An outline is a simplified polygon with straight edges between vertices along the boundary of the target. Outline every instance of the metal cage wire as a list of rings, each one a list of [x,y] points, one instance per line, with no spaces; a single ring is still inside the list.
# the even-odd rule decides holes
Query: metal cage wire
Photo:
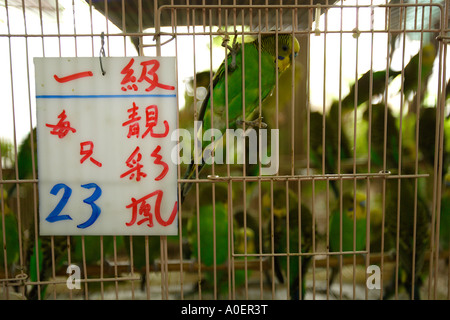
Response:
[[[221,299],[381,299],[390,289],[394,299],[415,298],[404,293],[420,289],[424,299],[450,299],[450,275],[448,249],[441,241],[442,224],[447,223],[443,199],[448,192],[443,177],[446,170],[445,130],[449,111],[446,105],[448,21],[448,2],[335,3],[330,1],[282,1],[278,4],[251,0],[238,4],[234,1],[170,1],[10,1],[5,0],[0,9],[2,15],[0,39],[7,70],[10,74],[3,87],[8,93],[0,112],[12,125],[8,132],[11,143],[2,145],[0,167],[0,186],[2,239],[0,281],[2,299],[27,299],[32,286],[37,287],[37,299]],[[262,164],[212,164],[188,180],[183,178],[187,165],[178,164],[178,188],[185,182],[193,182],[194,186],[179,209],[179,237],[143,237],[99,236],[95,243],[98,256],[93,260],[88,256],[93,247],[88,236],[50,237],[50,253],[30,264],[30,250],[39,251],[38,172],[35,163],[35,117],[33,56],[97,56],[170,55],[177,57],[178,83],[185,83],[185,92],[178,91],[178,128],[192,128],[199,115],[198,108],[213,82],[214,73],[229,51],[220,45],[224,38],[258,39],[267,34],[290,34],[300,42],[300,52],[288,70],[278,76],[272,94],[266,99],[259,98],[256,115],[279,133],[279,169],[275,175],[260,175]],[[412,219],[409,233],[412,275],[418,268],[421,276],[406,282],[400,252],[405,247],[402,191],[411,187]],[[206,241],[212,250],[212,263],[206,265],[202,248],[208,236],[201,228],[202,213],[211,206],[212,234]],[[419,57],[413,98],[406,95],[408,74],[406,66],[413,51]],[[81,290],[70,290],[67,286],[67,267],[74,264],[81,268]],[[28,134],[31,138],[28,146],[30,174],[23,177],[18,151]],[[434,83],[421,77],[427,57],[425,47],[433,44]],[[433,127],[420,127],[424,98],[434,103]],[[430,215],[424,218],[429,225],[426,238],[421,233],[420,194],[425,191]],[[387,239],[386,228],[392,194],[396,194],[394,239]],[[420,143],[427,131],[431,131],[433,157],[427,165]],[[371,266],[380,267],[381,287],[373,289],[369,284]],[[17,220],[17,241],[12,243],[6,217],[12,212]],[[346,191],[351,192],[351,231],[346,230]],[[364,223],[357,221],[358,193],[364,194]],[[398,132],[394,135],[389,127],[389,109],[395,110]],[[380,218],[380,242],[374,242],[375,214]],[[331,216],[336,212],[338,239],[333,239]],[[256,80],[260,96],[263,70],[260,61]],[[366,102],[359,101],[364,92],[363,73],[368,76]],[[47,263],[52,271],[42,280],[39,271]],[[396,70],[398,94],[388,84]],[[354,47],[354,59],[345,59],[349,42]],[[392,149],[397,154],[396,166],[389,166]],[[381,162],[376,163],[374,150],[379,143]],[[384,107],[377,126],[377,109],[381,102]],[[189,79],[181,79],[182,68],[188,69]],[[401,181],[393,192],[388,181]],[[375,64],[386,72],[378,79]],[[343,154],[347,134],[350,154]],[[239,230],[243,230],[243,244],[237,241]],[[350,248],[345,248],[348,234],[352,237]],[[311,221],[303,219],[307,210],[311,212]],[[328,118],[334,103],[335,107],[331,124]],[[89,23],[79,17],[81,11],[89,18]],[[217,262],[225,249],[225,263]],[[283,211],[285,216],[280,227],[277,222]],[[332,15],[338,19],[337,27],[331,23]],[[229,112],[227,100],[225,108],[226,124]],[[330,169],[329,161],[334,155],[335,165]],[[323,52],[314,51],[320,41]],[[225,67],[225,82],[231,71]],[[303,246],[309,233],[308,249]],[[221,233],[221,224],[226,224],[225,233]],[[423,242],[427,250],[419,251]],[[329,153],[335,143],[338,149]],[[370,56],[365,61],[363,51]]]

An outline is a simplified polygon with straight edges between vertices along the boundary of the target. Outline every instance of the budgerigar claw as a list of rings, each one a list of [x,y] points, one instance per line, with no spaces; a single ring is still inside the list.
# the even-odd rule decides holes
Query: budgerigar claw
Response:
[[[267,128],[267,124],[263,122],[262,121],[263,117],[258,117],[258,118],[252,121],[237,120],[236,123],[236,124],[240,126],[244,124],[247,126],[255,128]]]
[[[232,71],[234,71],[236,67],[236,56],[240,46],[239,47],[239,43],[237,43],[237,31],[235,31],[235,36],[234,36],[232,45],[231,47],[228,43],[230,40],[228,35],[226,33],[225,35],[221,45],[229,50],[232,58],[232,60],[229,66],[229,70]]]

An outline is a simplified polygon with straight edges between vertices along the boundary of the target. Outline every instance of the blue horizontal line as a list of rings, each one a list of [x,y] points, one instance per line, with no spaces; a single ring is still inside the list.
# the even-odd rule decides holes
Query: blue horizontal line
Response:
[[[145,97],[160,98],[176,98],[176,94],[170,94],[166,95],[162,94],[135,94],[133,95],[38,95],[37,94],[36,99],[79,99],[102,98],[141,98]]]

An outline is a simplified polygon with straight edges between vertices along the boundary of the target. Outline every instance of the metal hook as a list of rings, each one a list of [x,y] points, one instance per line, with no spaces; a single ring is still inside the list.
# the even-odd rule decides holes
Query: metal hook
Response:
[[[102,32],[101,35],[101,46],[99,58],[101,71],[103,76],[107,73],[106,72],[103,68],[102,61],[102,56],[105,57],[104,42],[105,44],[104,37],[104,32]]]

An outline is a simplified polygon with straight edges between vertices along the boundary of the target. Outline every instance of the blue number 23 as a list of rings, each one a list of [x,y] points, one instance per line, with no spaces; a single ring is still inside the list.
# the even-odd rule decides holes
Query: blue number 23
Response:
[[[72,193],[72,189],[65,184],[60,183],[55,185],[54,185],[50,192],[53,195],[57,195],[62,188],[63,190],[63,194],[60,200],[56,206],[47,217],[46,220],[51,223],[58,221],[65,220],[73,220],[69,215],[59,215],[67,203]],[[88,227],[92,225],[98,218],[101,212],[100,207],[93,203],[101,196],[102,192],[101,188],[97,184],[93,183],[85,184],[80,186],[87,189],[95,188],[95,189],[91,196],[83,200],[83,202],[91,206],[92,210],[92,213],[88,220],[81,224],[77,225],[77,227],[83,229]]]

